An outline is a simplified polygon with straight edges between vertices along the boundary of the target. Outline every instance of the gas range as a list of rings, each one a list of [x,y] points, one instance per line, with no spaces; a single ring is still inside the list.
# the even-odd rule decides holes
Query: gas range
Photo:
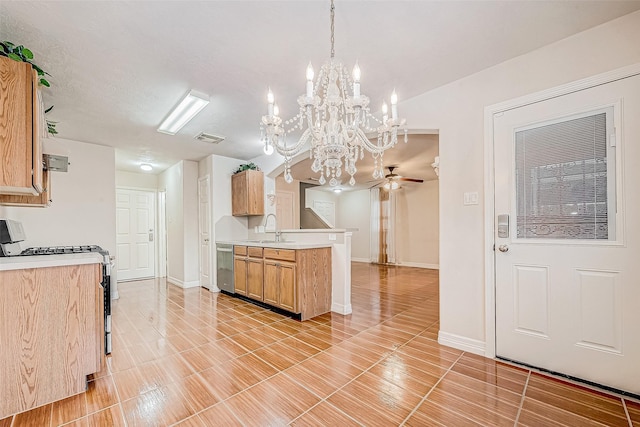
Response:
[[[86,253],[97,252],[108,256],[108,252],[97,245],[82,245],[80,246],[63,246],[41,247],[34,247],[23,250],[18,256],[50,255],[60,255],[69,254]]]

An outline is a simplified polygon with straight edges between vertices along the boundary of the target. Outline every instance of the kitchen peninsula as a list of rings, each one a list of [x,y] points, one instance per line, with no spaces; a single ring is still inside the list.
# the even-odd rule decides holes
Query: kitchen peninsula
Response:
[[[235,294],[299,316],[302,321],[331,311],[331,244],[301,244],[289,242],[279,242],[264,240],[250,240],[248,241],[228,242],[234,245],[234,272]]]
[[[275,242],[274,234],[269,232],[252,235],[249,240],[218,240],[217,243],[234,244],[234,274],[236,293],[245,297],[300,315],[301,321],[330,311],[342,314],[351,313],[350,290],[350,258],[351,232],[332,228],[331,230],[282,230],[283,241]]]

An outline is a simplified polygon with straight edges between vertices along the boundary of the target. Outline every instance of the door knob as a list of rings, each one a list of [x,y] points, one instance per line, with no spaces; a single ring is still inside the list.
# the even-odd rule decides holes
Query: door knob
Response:
[[[508,245],[504,244],[503,244],[499,246],[498,249],[501,252],[507,252],[509,249]]]

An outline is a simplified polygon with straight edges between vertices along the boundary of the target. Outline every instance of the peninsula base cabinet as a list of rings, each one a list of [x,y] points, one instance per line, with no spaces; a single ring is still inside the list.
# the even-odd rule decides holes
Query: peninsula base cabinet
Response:
[[[300,315],[302,321],[329,312],[331,308],[331,289],[332,285],[331,266],[331,248],[296,249],[264,248],[240,246],[235,246],[234,270],[235,292],[239,294],[289,312]]]
[[[295,276],[295,272],[296,268],[295,263],[288,263],[269,260],[265,260],[264,265],[264,302],[279,308],[295,313],[297,313],[296,283]]]
[[[104,320],[103,292],[100,284],[101,264],[82,264],[51,267],[8,270],[0,270],[0,385],[0,419],[21,412],[86,391],[87,376],[101,370],[104,352]]]

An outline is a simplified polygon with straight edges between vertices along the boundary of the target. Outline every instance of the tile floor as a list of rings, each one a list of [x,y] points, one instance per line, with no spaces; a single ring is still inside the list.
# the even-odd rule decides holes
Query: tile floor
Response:
[[[231,297],[197,289],[184,290],[157,279],[120,284],[120,298],[113,307],[114,350],[102,371],[91,378],[87,392],[0,421],[0,427],[69,425],[76,426],[342,426],[515,426],[640,426],[640,404],[570,384],[438,344],[438,271],[412,268],[390,268],[354,262],[352,271],[353,293],[353,315],[345,316],[329,314],[301,323]]]

